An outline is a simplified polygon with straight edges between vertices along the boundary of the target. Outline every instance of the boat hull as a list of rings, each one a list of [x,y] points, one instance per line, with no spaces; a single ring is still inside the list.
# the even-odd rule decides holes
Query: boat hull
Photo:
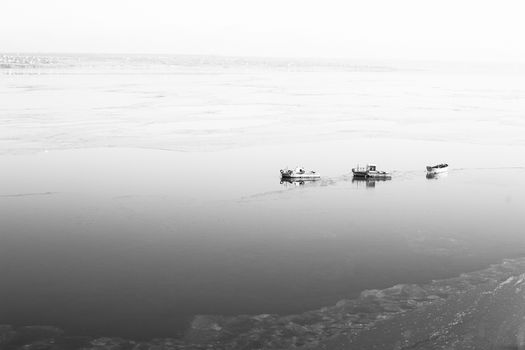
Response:
[[[316,174],[290,174],[292,175],[287,174],[283,174],[280,176],[284,179],[303,180],[313,180],[320,179],[321,176]]]
[[[391,178],[391,174],[386,172],[376,171],[359,171],[353,170],[353,176],[357,178],[380,178],[384,179]]]
[[[444,173],[448,171],[448,166],[442,167],[433,167],[427,166],[427,173],[430,174],[439,174]]]

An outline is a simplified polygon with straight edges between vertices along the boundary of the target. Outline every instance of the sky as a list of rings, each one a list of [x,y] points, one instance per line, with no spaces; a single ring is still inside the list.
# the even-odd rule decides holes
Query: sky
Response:
[[[425,59],[471,61],[525,62],[524,19],[525,1],[447,0],[434,1],[418,0],[348,0],[344,1],[274,0],[257,1],[253,0],[72,0],[4,0],[0,7],[0,52],[38,52],[186,54],[287,57],[321,57],[369,59]]]

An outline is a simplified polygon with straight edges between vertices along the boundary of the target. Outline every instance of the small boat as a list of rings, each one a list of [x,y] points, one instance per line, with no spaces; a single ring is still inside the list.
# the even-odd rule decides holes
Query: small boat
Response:
[[[311,180],[315,180],[320,179],[320,174],[314,171],[307,171],[302,167],[296,167],[296,168],[292,170],[287,168],[285,169],[280,169],[281,177],[284,179],[292,179]]]
[[[432,166],[426,166],[427,174],[433,175],[443,173],[448,171],[448,164],[443,164],[440,164]]]
[[[378,171],[376,165],[374,164],[367,164],[367,166],[363,168],[357,167],[352,169],[353,176],[359,178],[391,178],[391,173],[389,172],[382,171]]]

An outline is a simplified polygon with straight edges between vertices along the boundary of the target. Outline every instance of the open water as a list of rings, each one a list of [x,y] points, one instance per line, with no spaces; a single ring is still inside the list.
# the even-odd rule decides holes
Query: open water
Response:
[[[510,65],[480,65],[407,62],[361,62],[179,56],[15,55],[0,56],[0,323],[19,325],[45,324],[59,326],[71,334],[118,336],[136,339],[181,336],[195,315],[292,314],[335,304],[338,300],[355,297],[365,289],[380,289],[403,283],[422,283],[484,268],[503,259],[525,255],[525,78],[525,67]],[[300,184],[280,182],[279,169],[299,165],[319,171],[323,177],[319,182]],[[394,171],[391,181],[352,181],[351,167],[374,161],[380,169]],[[427,180],[424,166],[443,162],[451,164],[449,174]]]

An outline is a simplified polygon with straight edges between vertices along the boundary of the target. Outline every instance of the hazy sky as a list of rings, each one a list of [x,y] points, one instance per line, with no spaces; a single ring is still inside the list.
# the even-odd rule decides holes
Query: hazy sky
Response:
[[[497,61],[514,61],[525,62],[525,1],[446,0],[435,1],[415,0],[370,0],[350,1],[266,0],[262,1],[238,0],[192,0],[184,1],[170,0],[4,0],[0,7],[0,52],[83,52],[134,53],[210,54],[223,55],[376,58],[396,58]]]

